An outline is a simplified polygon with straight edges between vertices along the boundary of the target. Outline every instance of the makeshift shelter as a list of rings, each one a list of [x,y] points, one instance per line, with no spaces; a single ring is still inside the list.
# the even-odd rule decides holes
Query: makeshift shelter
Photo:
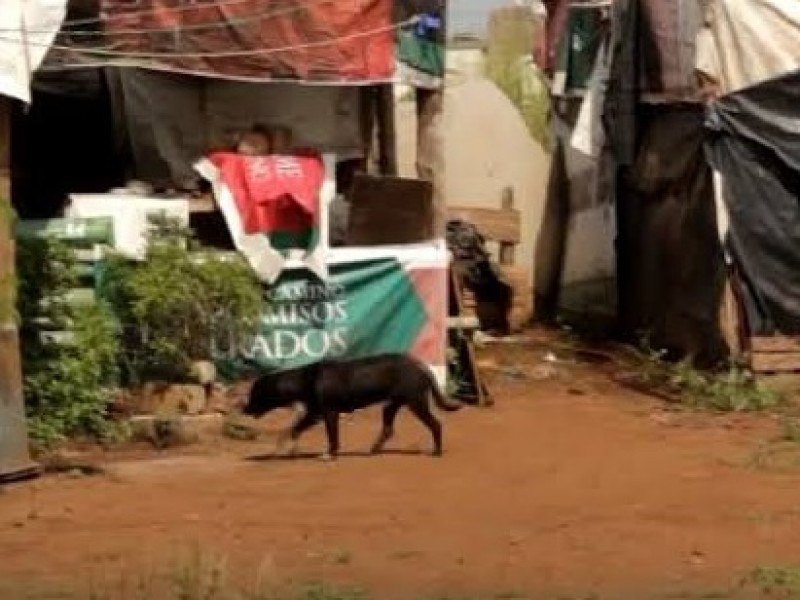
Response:
[[[442,230],[416,239],[383,237],[381,246],[330,248],[328,223],[336,192],[350,193],[356,171],[393,175],[391,84],[401,79],[427,93],[419,113],[423,122],[435,118],[435,98],[442,84],[445,3],[439,0],[359,0],[342,4],[325,0],[227,0],[173,5],[155,0],[65,0],[45,2],[11,0],[0,5],[0,95],[18,99],[10,116],[5,103],[0,117],[13,121],[10,163],[15,207],[24,218],[60,216],[62,209],[75,218],[108,215],[114,218],[115,245],[137,257],[147,211],[165,209],[195,221],[216,244],[241,251],[264,279],[269,294],[283,297],[282,309],[265,317],[266,328],[246,358],[262,367],[286,368],[328,356],[357,357],[390,350],[409,352],[433,366],[442,381],[445,374],[447,253]],[[237,158],[248,189],[237,189],[217,157],[231,151],[230,138],[260,123],[291,133],[291,148],[277,156]],[[254,175],[271,179],[269,194],[278,194],[296,213],[288,217],[275,208],[268,228],[250,219],[239,200],[253,194]],[[305,244],[279,244],[276,227],[297,218],[298,209],[308,221]],[[438,154],[425,145],[436,137],[423,129],[419,170],[436,179]],[[170,191],[172,196],[118,189],[131,179],[142,181],[153,191]],[[399,314],[408,322],[401,336],[384,335]],[[384,196],[367,200],[400,206],[387,179]],[[206,180],[217,193],[213,203],[196,198]],[[74,152],[78,138],[95,149],[96,154]],[[350,314],[371,316],[370,320],[350,318]],[[394,309],[389,313],[374,310],[377,306]],[[10,422],[0,413],[0,426]],[[219,359],[229,363],[230,351]]]
[[[616,273],[619,323],[627,336],[648,333],[653,344],[709,363],[735,352],[783,347],[789,352],[780,358],[753,361],[757,371],[779,363],[789,370],[798,370],[800,362],[788,369],[795,342],[778,343],[776,336],[800,335],[800,254],[800,205],[797,198],[800,148],[794,138],[800,108],[795,101],[800,88],[800,53],[795,42],[800,34],[800,7],[791,0],[618,0],[597,3],[597,9],[609,9],[609,26],[603,35],[592,76],[585,80],[579,61],[565,63],[576,71],[563,78],[564,82],[584,80],[577,110],[586,114],[594,102],[592,123],[602,123],[602,141],[612,160],[605,168],[616,215]],[[574,44],[574,22],[562,15],[577,10],[566,2],[558,3],[562,20],[553,22],[567,31],[562,55],[587,44]],[[596,128],[582,129],[575,118],[561,138],[584,143]],[[582,11],[593,3],[579,2]]]

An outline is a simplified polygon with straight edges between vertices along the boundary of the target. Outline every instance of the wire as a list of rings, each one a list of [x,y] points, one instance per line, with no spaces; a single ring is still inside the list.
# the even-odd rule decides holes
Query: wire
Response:
[[[334,45],[338,43],[376,35],[417,23],[419,19],[418,15],[404,21],[397,23],[351,34],[307,43],[274,48],[265,48],[219,52],[134,52],[103,49],[94,49],[43,43],[28,42],[30,46],[40,47],[96,56],[104,56],[124,58],[179,59],[204,58],[227,58],[266,55]],[[21,40],[5,38],[0,36],[0,44],[5,43],[21,44]]]
[[[124,12],[105,16],[70,20],[63,23],[64,26],[88,25],[98,24],[104,22],[111,22],[128,18],[156,14],[163,11],[165,7],[159,7],[157,8],[145,9],[137,11]],[[235,6],[245,4],[252,4],[255,0],[227,0],[224,2],[217,2],[186,6],[175,6],[168,9],[172,12],[187,12],[193,10],[198,10],[212,8],[218,8],[223,9],[231,6]]]
[[[306,10],[312,5],[335,2],[337,0],[306,0],[307,3],[297,5],[279,10],[264,11],[245,17],[233,18],[222,21],[182,25],[178,27],[144,28],[117,30],[100,30],[96,31],[86,30],[65,30],[66,23],[58,30],[36,30],[26,29],[27,34],[47,35],[55,33],[67,36],[82,36],[91,37],[161,33],[173,33],[177,31],[192,31],[223,28],[233,25],[240,25],[269,19]],[[21,33],[20,28],[0,28],[1,33]]]

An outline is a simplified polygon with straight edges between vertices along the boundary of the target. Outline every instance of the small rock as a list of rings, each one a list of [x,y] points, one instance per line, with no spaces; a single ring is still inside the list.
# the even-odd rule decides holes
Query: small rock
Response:
[[[190,373],[199,385],[206,386],[213,384],[217,378],[216,368],[214,364],[208,361],[196,361],[191,366]]]
[[[134,439],[146,441],[161,449],[194,443],[199,439],[198,432],[186,426],[185,420],[178,415],[162,415],[154,417],[140,417],[132,419],[130,423]]]
[[[191,415],[200,414],[206,408],[206,392],[202,385],[170,384],[152,382],[145,384],[139,397],[136,408],[138,413],[153,414],[157,413],[168,414],[178,413]]]
[[[535,380],[539,381],[543,381],[557,378],[558,372],[556,368],[550,365],[541,365],[532,369],[530,373],[530,377]]]
[[[526,374],[522,369],[518,368],[513,368],[509,368],[503,369],[502,373],[505,377],[510,379],[521,380],[526,378]]]
[[[706,562],[706,558],[704,553],[700,551],[696,550],[691,553],[689,560],[690,564],[694,566],[703,566]]]
[[[673,425],[673,419],[671,415],[662,413],[655,413],[650,415],[650,419],[659,424],[664,425]]]

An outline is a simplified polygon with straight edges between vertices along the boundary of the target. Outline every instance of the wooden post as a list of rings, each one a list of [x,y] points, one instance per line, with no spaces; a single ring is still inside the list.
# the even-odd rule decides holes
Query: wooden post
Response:
[[[433,182],[434,228],[437,237],[444,237],[446,228],[446,212],[444,194],[444,168],[443,145],[441,135],[444,95],[441,90],[432,90],[417,88],[415,92],[417,127],[416,170],[418,178]]]
[[[510,265],[514,264],[514,253],[515,245],[507,241],[500,241],[499,254],[499,263],[502,265]],[[512,210],[514,206],[514,192],[512,187],[506,187],[502,190],[501,203],[501,208],[504,210]]]
[[[377,166],[378,162],[375,149],[377,136],[375,130],[375,100],[374,102],[375,91],[374,86],[362,86],[359,95],[360,112],[359,116],[365,167],[366,172],[370,174],[377,174],[378,170]]]
[[[397,176],[398,172],[396,145],[395,110],[394,92],[392,84],[382,84],[377,87],[376,110],[378,129],[379,165],[381,175]]]
[[[15,251],[12,227],[10,154],[11,122],[11,100],[0,95],[0,483],[28,476],[36,473],[38,469],[30,460],[25,416],[19,343],[15,314]]]

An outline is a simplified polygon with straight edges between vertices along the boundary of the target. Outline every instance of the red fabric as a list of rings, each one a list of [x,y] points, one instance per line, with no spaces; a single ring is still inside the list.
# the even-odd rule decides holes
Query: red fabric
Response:
[[[561,42],[567,29],[569,18],[569,0],[543,0],[548,13],[546,31],[546,44],[545,48],[541,49],[537,61],[540,67],[548,73],[552,74],[556,66],[558,50]]]
[[[307,230],[318,222],[320,193],[324,178],[324,168],[321,158],[314,154],[283,156],[250,156],[233,153],[216,153],[209,158],[221,172],[221,177],[232,193],[241,216],[245,233],[301,232]]]
[[[418,298],[423,302],[428,320],[410,350],[410,355],[425,363],[435,366],[442,366],[446,364],[447,338],[448,289],[447,284],[448,272],[446,268],[428,268],[424,269],[414,269],[407,272],[409,278],[414,286]]]
[[[174,0],[101,0],[107,44],[116,51],[159,54],[141,61],[142,65],[177,71],[261,81],[276,79],[350,83],[391,80],[395,72],[395,32],[393,28],[393,0],[363,0],[331,1],[297,0],[210,0],[179,1]],[[161,30],[161,33],[130,35],[130,31]]]

